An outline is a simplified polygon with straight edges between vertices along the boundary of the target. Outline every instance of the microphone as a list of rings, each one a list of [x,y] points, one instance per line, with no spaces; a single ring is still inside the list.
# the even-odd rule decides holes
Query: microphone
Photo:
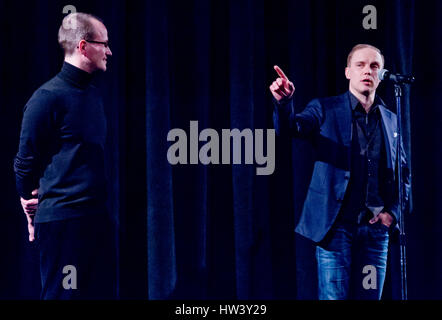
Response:
[[[410,84],[414,82],[415,80],[414,76],[408,75],[394,74],[389,71],[386,69],[382,69],[378,71],[378,78],[383,81],[387,80],[390,81],[397,83],[406,83]]]

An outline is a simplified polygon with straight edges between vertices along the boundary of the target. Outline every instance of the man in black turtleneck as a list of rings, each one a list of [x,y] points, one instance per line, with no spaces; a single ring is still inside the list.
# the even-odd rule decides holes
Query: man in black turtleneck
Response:
[[[36,240],[40,253],[40,261],[42,286],[41,299],[101,299],[114,297],[112,266],[112,252],[111,226],[106,207],[106,181],[104,169],[104,148],[106,136],[106,122],[102,101],[97,90],[91,83],[94,73],[99,70],[106,71],[106,58],[112,54],[109,47],[106,27],[97,17],[82,13],[73,13],[65,17],[59,31],[58,40],[65,53],[65,60],[61,72],[37,89],[25,106],[21,132],[19,150],[14,162],[17,189],[28,221],[29,237],[30,242]]]

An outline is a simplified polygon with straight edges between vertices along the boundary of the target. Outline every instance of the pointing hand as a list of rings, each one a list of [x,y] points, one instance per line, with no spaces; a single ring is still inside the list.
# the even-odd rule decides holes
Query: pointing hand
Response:
[[[295,88],[293,84],[287,77],[281,69],[276,65],[273,67],[279,76],[269,87],[271,92],[274,97],[278,102],[284,99],[290,99],[293,95]]]

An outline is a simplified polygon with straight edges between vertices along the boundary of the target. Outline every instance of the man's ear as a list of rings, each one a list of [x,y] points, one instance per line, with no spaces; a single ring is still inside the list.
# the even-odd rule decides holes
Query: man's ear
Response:
[[[82,55],[85,55],[85,48],[87,44],[87,42],[83,39],[80,41],[79,42],[77,47],[79,51]]]
[[[346,67],[345,70],[345,75],[348,80],[350,80],[349,73],[349,67]]]

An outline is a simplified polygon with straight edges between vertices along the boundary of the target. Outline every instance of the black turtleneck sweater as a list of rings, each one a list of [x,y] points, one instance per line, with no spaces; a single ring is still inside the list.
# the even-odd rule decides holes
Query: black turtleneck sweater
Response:
[[[19,151],[14,160],[14,170],[16,174],[16,184],[19,195],[26,199],[30,199],[32,190],[38,188],[39,204],[35,219],[37,223],[61,220],[103,212],[106,206],[106,186],[104,164],[104,147],[106,135],[106,122],[102,102],[97,90],[91,83],[92,75],[65,62],[60,73],[36,90],[25,106],[20,138]]]

